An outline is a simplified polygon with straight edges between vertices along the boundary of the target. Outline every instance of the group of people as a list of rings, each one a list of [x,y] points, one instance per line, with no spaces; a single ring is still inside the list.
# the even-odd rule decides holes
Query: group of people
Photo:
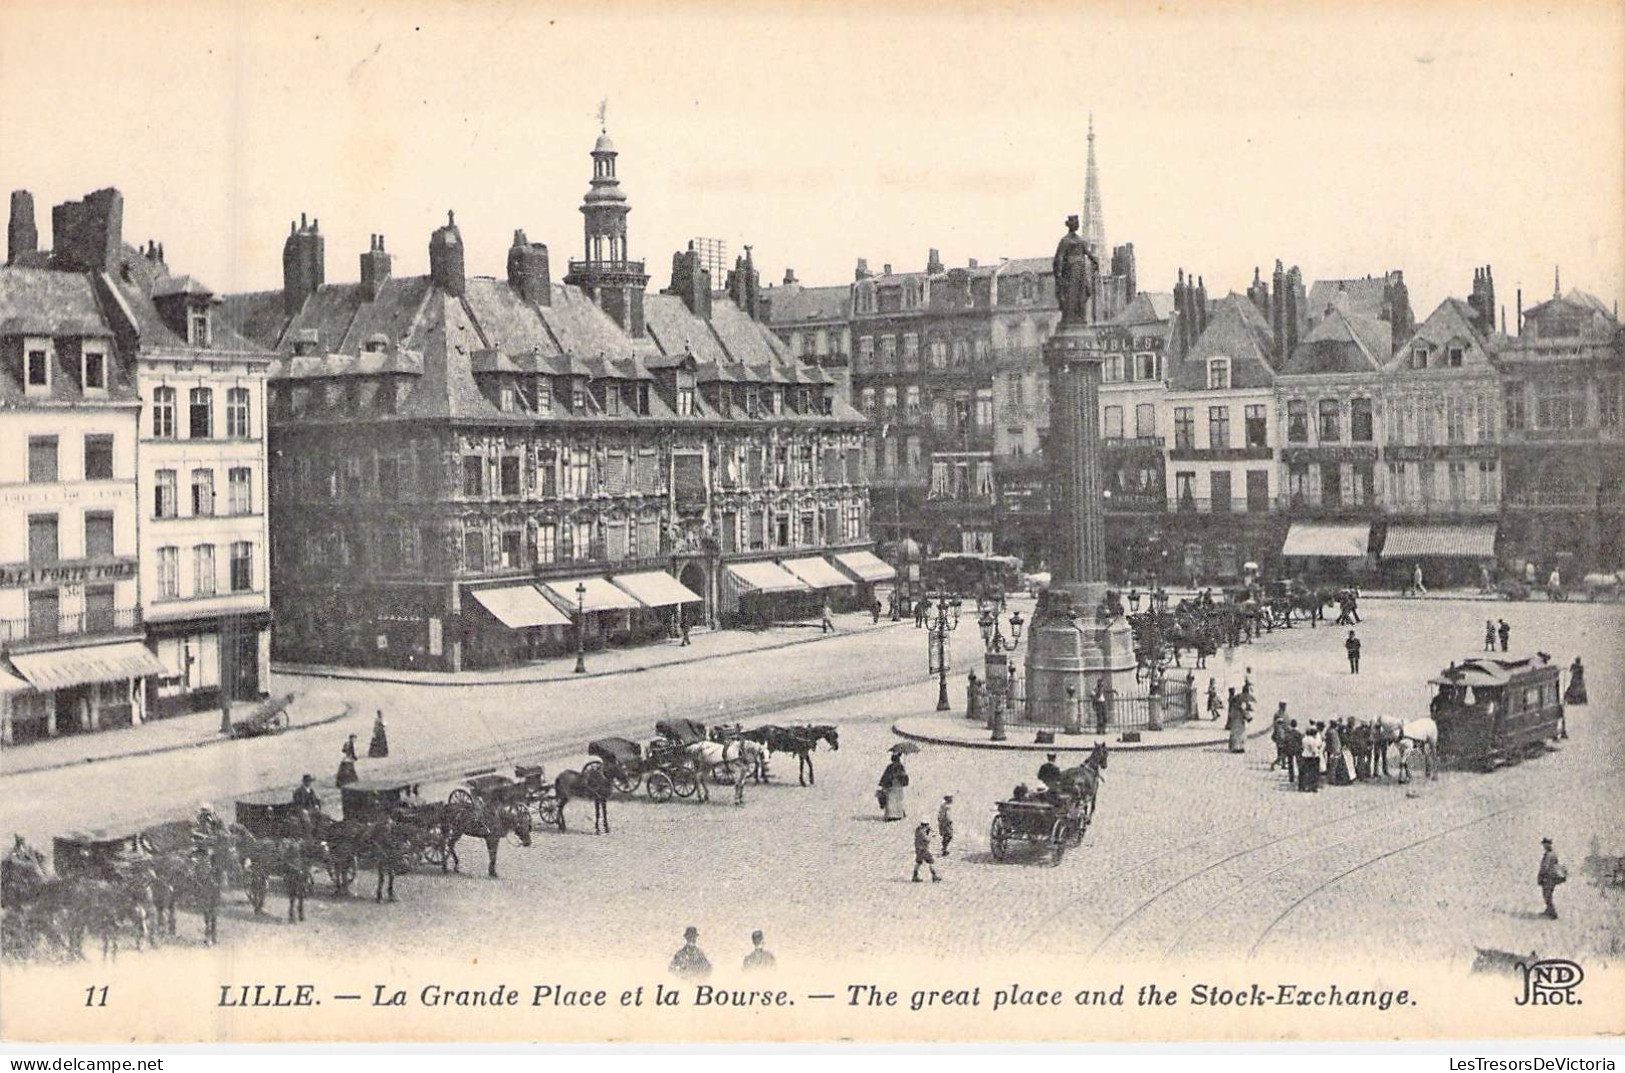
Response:
[[[1227,696],[1221,701],[1215,679],[1210,677],[1206,695],[1206,707],[1209,720],[1216,721],[1224,717],[1229,739],[1229,751],[1233,753],[1245,753],[1246,726],[1251,721],[1253,709],[1256,705],[1256,696],[1251,667],[1246,667],[1243,684],[1239,691],[1234,687],[1228,687]]]
[[[1273,717],[1272,740],[1276,748],[1276,756],[1270,770],[1283,769],[1290,784],[1295,784],[1300,792],[1318,792],[1322,784],[1346,785],[1388,774],[1386,742],[1380,726],[1375,720],[1360,721],[1351,716],[1342,721],[1314,721],[1301,730],[1298,721],[1289,717],[1283,700]]]
[[[907,819],[906,800],[909,777],[902,759],[902,752],[894,749],[880,779],[877,791],[877,800],[882,810],[883,820],[889,822]],[[920,869],[925,866],[933,882],[940,882],[942,878],[935,867],[936,857],[932,852],[933,829],[929,821],[920,821],[913,834],[914,858],[913,882],[921,882]],[[940,855],[948,857],[954,836],[953,806],[954,798],[952,794],[945,794],[938,808],[936,834],[940,841]]]
[[[352,732],[341,747],[341,758],[334,784],[339,788],[359,780],[356,765],[358,758],[356,741],[358,736]],[[387,758],[389,754],[387,731],[381,710],[377,710],[367,757],[373,759]]]
[[[1511,627],[1504,619],[1492,620],[1486,618],[1484,628],[1483,650],[1489,652],[1496,652],[1498,642],[1500,652],[1504,653],[1508,651],[1511,632]]]
[[[701,980],[708,978],[712,971],[712,964],[697,944],[699,933],[696,927],[690,926],[685,929],[683,946],[673,955],[667,970],[679,978]],[[776,968],[776,957],[764,947],[765,938],[764,933],[758,929],[751,934],[752,949],[745,957],[742,964],[743,972],[753,972]]]

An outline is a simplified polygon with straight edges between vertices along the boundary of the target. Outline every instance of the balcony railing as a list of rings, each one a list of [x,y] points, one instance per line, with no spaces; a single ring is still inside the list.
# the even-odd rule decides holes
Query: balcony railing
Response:
[[[64,638],[83,637],[132,632],[140,629],[142,622],[140,608],[96,610],[64,615],[42,616],[38,615],[15,619],[0,619],[0,649],[38,642],[47,642]]]

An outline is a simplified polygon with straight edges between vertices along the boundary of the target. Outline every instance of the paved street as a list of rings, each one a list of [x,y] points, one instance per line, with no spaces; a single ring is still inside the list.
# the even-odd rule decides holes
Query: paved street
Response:
[[[1486,614],[1507,616],[1515,651],[1549,650],[1564,666],[1578,653],[1588,665],[1591,705],[1570,710],[1570,739],[1557,751],[1489,774],[1447,772],[1436,782],[1355,786],[1301,796],[1268,768],[1273,748],[1256,739],[1242,758],[1215,747],[1113,756],[1095,826],[1061,865],[993,862],[986,843],[992,803],[1035,774],[1035,755],[928,746],[910,761],[909,817],[934,819],[942,793],[955,794],[958,836],[941,884],[910,885],[912,823],[881,823],[873,794],[896,718],[930,710],[936,687],[924,677],[924,634],[907,623],[770,652],[581,682],[453,689],[348,681],[279,681],[355,707],[348,720],[303,734],[3,779],[5,827],[44,842],[51,831],[184,812],[206,795],[228,810],[233,795],[258,786],[290,784],[306,768],[328,783],[344,732],[365,738],[373,710],[387,711],[395,757],[362,772],[425,772],[427,797],[442,797],[461,769],[542,757],[552,770],[580,760],[587,739],[614,732],[646,739],[662,715],[839,723],[841,751],[817,753],[817,787],[795,786],[793,760],[777,759],[773,785],[748,788],[744,809],[719,789],[709,803],[613,801],[611,836],[592,835],[590,806],[572,805],[569,834],[539,831],[530,850],[503,844],[500,881],[484,877],[484,846],[464,842],[464,875],[413,874],[400,881],[400,905],[320,898],[302,928],[251,918],[236,896],[221,929],[227,945],[252,944],[256,954],[327,957],[383,943],[404,961],[457,949],[602,956],[662,964],[691,922],[715,961],[731,963],[747,951],[751,929],[763,926],[782,965],[835,955],[887,957],[900,950],[951,961],[1034,954],[1094,963],[1281,956],[1307,951],[1348,964],[1367,954],[1392,962],[1396,942],[1422,957],[1467,965],[1475,947],[1616,958],[1622,945],[1620,892],[1604,892],[1585,875],[1587,852],[1625,853],[1621,711],[1625,709],[1625,615],[1619,605],[1493,604],[1388,600],[1366,605],[1364,673],[1348,675],[1340,630],[1294,628],[1211,664],[1221,690],[1254,667],[1261,720],[1283,698],[1297,718],[1425,712],[1429,678],[1449,659],[1476,651]],[[1534,877],[1542,834],[1554,837],[1574,879],[1559,892],[1562,920],[1543,921]],[[968,621],[957,639],[963,657],[977,645]],[[963,704],[963,674],[954,681],[954,704]]]

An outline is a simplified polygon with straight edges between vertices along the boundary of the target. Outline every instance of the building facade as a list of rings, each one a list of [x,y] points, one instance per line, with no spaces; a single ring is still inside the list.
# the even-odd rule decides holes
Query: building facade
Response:
[[[8,264],[0,269],[0,744],[138,724],[145,718],[146,684],[160,668],[145,645],[138,592],[137,371],[138,330],[117,291],[124,264],[134,253],[121,243],[122,200],[115,190],[104,190],[54,210],[52,250],[38,250],[32,199],[23,191],[12,195]]]
[[[468,276],[454,218],[430,237],[430,274],[396,279],[381,235],[362,256],[359,283],[327,284],[322,270],[323,240],[313,224],[289,235],[283,291],[229,298],[226,309],[244,334],[275,350],[270,399],[273,590],[281,657],[455,670],[674,633],[681,625],[804,615],[827,599],[857,598],[863,569],[870,568],[862,418],[840,398],[829,372],[796,360],[762,322],[762,291],[749,255],[737,261],[725,294],[715,294],[694,250],[676,253],[668,289],[646,294],[644,266],[627,256],[627,200],[619,188],[614,147],[605,135],[594,148],[583,255],[555,285],[547,247],[516,231],[503,278]]]

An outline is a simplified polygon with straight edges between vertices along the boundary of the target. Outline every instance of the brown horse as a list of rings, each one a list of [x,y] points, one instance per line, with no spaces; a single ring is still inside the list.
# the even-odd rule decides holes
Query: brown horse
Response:
[[[474,806],[448,809],[442,822],[440,834],[443,857],[441,866],[444,873],[448,858],[455,871],[460,872],[460,859],[456,850],[457,842],[467,834],[485,840],[488,851],[488,876],[498,879],[497,866],[498,852],[502,839],[510,833],[516,835],[522,847],[530,847],[532,825],[530,813],[521,805],[511,804],[497,806],[478,803]]]
[[[1063,772],[1063,777],[1071,781],[1078,794],[1083,814],[1086,820],[1092,818],[1099,790],[1108,763],[1108,751],[1105,742],[1097,742],[1082,765]]]
[[[607,809],[607,802],[614,790],[611,780],[600,767],[591,767],[586,771],[564,770],[555,779],[554,788],[558,803],[558,824],[560,832],[567,831],[565,813],[568,802],[574,798],[590,798],[594,805],[595,833],[610,833]]]

